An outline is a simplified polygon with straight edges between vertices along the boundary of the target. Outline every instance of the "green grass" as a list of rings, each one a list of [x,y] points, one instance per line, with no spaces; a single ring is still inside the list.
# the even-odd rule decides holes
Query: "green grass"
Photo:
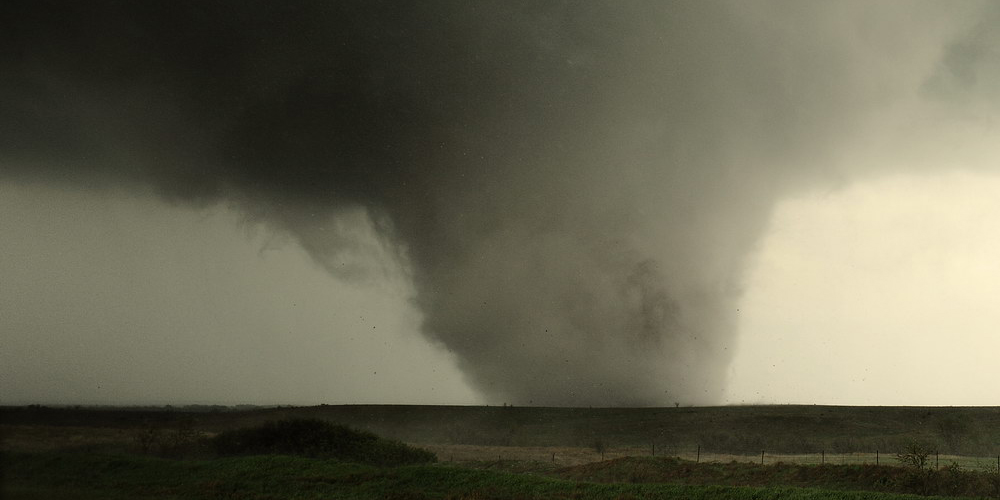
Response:
[[[532,475],[434,465],[425,465],[384,468],[319,459],[285,456],[261,456],[198,460],[173,460],[148,457],[55,453],[33,454],[20,453],[3,455],[5,467],[4,499],[63,498],[80,500],[99,499],[196,499],[223,498],[257,500],[342,498],[347,499],[602,499],[749,499],[758,500],[783,499],[872,499],[887,500],[929,498],[887,493],[837,491],[811,488],[715,486],[711,485],[592,483]]]
[[[839,465],[801,465],[781,463],[766,465],[733,462],[729,463],[698,463],[670,458],[648,457],[632,457],[550,470],[547,474],[560,478],[580,481],[603,482],[654,482],[693,485],[766,486],[789,486],[849,491],[866,491],[896,493],[931,494],[950,496],[995,497],[1000,493],[1000,477],[995,473],[975,472],[947,466],[940,470],[907,468],[894,466],[863,464]]]

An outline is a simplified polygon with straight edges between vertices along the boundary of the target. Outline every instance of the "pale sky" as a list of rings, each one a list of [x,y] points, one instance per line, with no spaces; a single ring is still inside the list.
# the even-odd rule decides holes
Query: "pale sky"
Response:
[[[1000,199],[1000,175],[948,172],[925,175],[899,175],[853,184],[841,190],[806,193],[780,202],[748,272],[746,293],[742,301],[737,354],[730,368],[726,399],[731,403],[812,403],[866,405],[996,405],[998,401],[994,383],[1000,374],[995,358],[1000,349]]]
[[[438,404],[475,403],[479,399],[463,382],[451,356],[419,335],[420,314],[408,302],[409,292],[396,283],[344,284],[316,264],[298,245],[241,222],[240,215],[221,207],[198,210],[168,205],[154,197],[122,192],[69,191],[53,187],[0,185],[0,277],[0,311],[4,311],[0,372],[0,403],[166,404],[173,403],[235,404],[406,403]]]

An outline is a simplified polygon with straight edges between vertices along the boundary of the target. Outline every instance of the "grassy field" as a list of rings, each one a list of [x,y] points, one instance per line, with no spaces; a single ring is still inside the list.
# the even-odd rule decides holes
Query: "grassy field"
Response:
[[[1000,495],[995,450],[1000,449],[1000,410],[993,408],[871,408],[796,406],[612,409],[396,406],[336,406],[261,408],[236,411],[220,408],[96,409],[34,407],[0,408],[0,430],[5,498],[234,498],[257,499],[312,498],[847,498],[898,498],[905,493],[984,497]],[[220,433],[287,418],[309,418],[350,426],[423,447],[437,455],[438,464],[381,468],[317,458],[266,456],[217,458],[203,444]],[[915,440],[942,453],[930,456],[930,470],[916,471],[898,467],[893,453]]]
[[[687,457],[700,448],[703,453],[758,455],[761,450],[778,455],[833,453],[892,453],[910,441],[918,441],[946,455],[993,457],[1000,455],[1000,407],[860,407],[802,406],[751,406],[675,408],[579,408],[357,405],[271,408],[242,411],[122,410],[28,407],[0,408],[0,422],[7,426],[9,439],[17,440],[33,426],[101,429],[109,441],[116,432],[148,427],[172,428],[184,424],[209,433],[285,418],[318,418],[370,431],[385,437],[413,443],[492,446],[592,448],[598,441],[606,447],[655,448],[669,454]]]
[[[325,460],[280,456],[264,456],[200,460],[175,460],[147,457],[49,453],[40,454],[14,454],[3,457],[7,465],[4,498],[15,499],[200,499],[233,498],[250,500],[301,499],[567,499],[791,499],[904,499],[929,498],[883,492],[842,490],[777,486],[734,486],[646,483],[640,474],[655,474],[656,459],[610,463],[600,468],[554,471],[549,475],[517,473],[463,467],[432,465],[383,468]],[[551,476],[570,476],[574,474],[590,474],[588,481]],[[760,477],[775,475],[767,472]]]

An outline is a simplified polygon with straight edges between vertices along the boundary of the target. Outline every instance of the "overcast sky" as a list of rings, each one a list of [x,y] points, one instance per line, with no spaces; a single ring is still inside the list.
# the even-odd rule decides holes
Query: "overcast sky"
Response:
[[[129,3],[111,0],[68,6],[56,15],[43,3],[13,0],[0,17],[0,248],[0,403],[145,404],[214,403],[300,404],[353,403],[640,405],[775,403],[993,405],[991,354],[998,350],[1000,279],[1000,8],[989,2],[589,2],[424,3],[404,7],[360,1],[235,5],[221,1]]]
[[[202,403],[206,404],[433,403],[467,404],[478,402],[445,350],[426,341],[419,333],[419,314],[409,303],[409,290],[386,282],[363,286],[342,283],[314,263],[297,244],[244,224],[238,214],[221,206],[197,210],[165,204],[157,198],[120,192],[95,193],[39,186],[4,185],[0,190],[0,251],[5,257],[0,265],[5,284],[0,290],[4,327],[0,367],[4,403]]]
[[[0,288],[5,328],[1,363],[4,403],[258,403],[291,404],[350,403],[488,404],[467,385],[447,350],[426,341],[418,332],[419,314],[407,301],[406,289],[347,285],[323,272],[294,244],[241,225],[237,214],[222,208],[198,210],[170,206],[150,197],[72,192],[44,187],[5,185],[0,192],[4,288]],[[951,173],[925,176],[895,176],[792,197],[780,202],[754,257],[740,309],[739,332],[725,396],[725,403],[799,403],[896,405],[995,405],[992,380],[1000,376],[1000,369],[993,360],[1000,347],[1000,259],[1000,175]]]
[[[737,354],[731,367],[726,399],[732,403],[766,402],[889,405],[997,405],[996,393],[987,381],[1000,376],[1000,367],[991,361],[1000,347],[1000,259],[1000,174],[951,173],[917,176],[896,176],[859,183],[831,192],[807,193],[780,202],[752,265],[742,306]]]

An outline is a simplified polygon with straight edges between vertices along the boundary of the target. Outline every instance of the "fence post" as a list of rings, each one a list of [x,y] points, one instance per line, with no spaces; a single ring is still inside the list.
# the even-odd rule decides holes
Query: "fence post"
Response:
[[[763,466],[764,462],[764,450],[762,450],[761,453],[761,463]]]
[[[552,456],[552,462],[554,463],[555,458],[555,454],[553,451]]]
[[[825,464],[825,450],[824,450],[822,451],[821,452],[821,464]]]
[[[700,443],[697,448],[696,457],[696,463],[700,463]],[[1000,457],[998,457],[998,463],[1000,463]]]
[[[880,451],[876,450],[876,465],[879,465],[879,452]]]
[[[935,468],[937,469],[941,468],[939,466],[939,452],[936,451],[935,454]]]
[[[651,443],[651,456],[655,456],[655,443]]]

